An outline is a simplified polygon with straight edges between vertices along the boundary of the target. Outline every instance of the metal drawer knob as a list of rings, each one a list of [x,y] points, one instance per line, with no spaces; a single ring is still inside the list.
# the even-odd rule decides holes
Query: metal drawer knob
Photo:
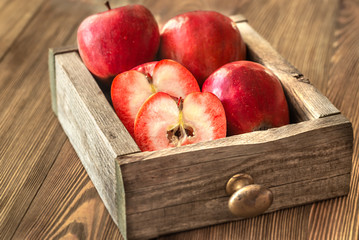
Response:
[[[230,178],[226,185],[226,192],[230,197],[228,205],[230,212],[236,216],[241,217],[253,217],[258,215],[262,213],[268,209],[271,205],[273,201],[273,194],[269,189],[257,184],[252,184],[254,183],[253,179],[250,175],[246,174],[237,174]]]

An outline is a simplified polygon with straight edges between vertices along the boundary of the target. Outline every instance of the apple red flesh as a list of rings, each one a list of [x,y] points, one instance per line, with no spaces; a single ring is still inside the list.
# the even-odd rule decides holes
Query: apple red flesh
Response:
[[[197,92],[191,93],[183,100],[178,100],[163,92],[159,92],[149,97],[141,107],[136,117],[134,130],[135,132],[135,140],[139,147],[143,151],[150,151],[179,146],[226,137],[226,121],[224,109],[219,99],[214,95],[210,93],[205,93]]]
[[[141,5],[130,5],[113,9],[90,16],[83,21],[78,28],[77,37],[79,52],[84,63],[89,71],[106,83],[110,83],[113,77],[120,73],[128,70],[140,64],[151,61],[155,58],[159,45],[159,31],[157,23],[150,11]]]
[[[272,127],[277,127],[285,125],[289,123],[289,112],[287,102],[280,82],[276,76],[268,69],[258,63],[247,61],[237,61],[225,65],[212,74],[204,83],[202,89],[203,92],[211,92],[217,96],[221,101],[226,112],[228,135],[239,134]]]
[[[160,57],[165,58],[172,59],[184,65],[195,77],[201,87],[206,78],[217,69],[225,64],[233,61],[246,59],[246,48],[239,31],[233,21],[229,18],[217,12],[211,11],[194,11],[179,15],[169,20],[164,26],[161,32]]]
[[[134,124],[136,115],[141,106],[146,100],[148,97],[157,92],[166,92],[174,97],[185,97],[192,92],[200,92],[200,89],[196,81],[196,80],[190,72],[180,64],[171,60],[162,60],[155,63],[148,63],[148,65],[143,65],[138,69],[141,71],[131,70],[117,75],[113,81],[111,89],[111,95],[112,101],[115,111],[122,122],[132,136],[134,136]],[[152,76],[149,74],[153,72]]]

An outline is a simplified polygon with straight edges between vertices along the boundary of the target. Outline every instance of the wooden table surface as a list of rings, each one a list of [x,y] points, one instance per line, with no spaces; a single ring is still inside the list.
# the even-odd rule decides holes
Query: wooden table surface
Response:
[[[48,48],[76,44],[76,31],[79,24],[85,17],[93,13],[105,10],[101,0],[33,0],[29,1],[17,0],[8,1],[2,0],[0,7],[0,239],[121,239],[120,233],[113,222],[52,110],[51,105],[47,59]],[[275,212],[251,219],[228,223],[160,237],[162,239],[359,239],[359,191],[358,186],[359,168],[358,143],[359,122],[359,2],[355,0],[270,0],[266,1],[238,0],[181,0],[148,0],[135,2],[145,4],[154,14],[160,24],[176,14],[195,9],[210,9],[219,11],[228,15],[240,13],[247,17],[249,23],[287,59],[295,66],[352,122],[354,131],[354,142],[353,165],[350,192],[348,196]],[[113,8],[127,3],[128,1],[111,1]]]

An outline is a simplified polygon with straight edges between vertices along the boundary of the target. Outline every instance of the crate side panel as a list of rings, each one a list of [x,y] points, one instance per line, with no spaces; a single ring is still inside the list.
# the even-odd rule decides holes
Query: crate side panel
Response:
[[[139,229],[134,216],[148,216],[152,213],[167,213],[162,216],[165,220],[152,221],[148,222],[147,237],[159,234],[166,234],[169,229],[173,227],[178,230],[187,230],[188,226],[198,227],[223,222],[229,220],[227,207],[223,205],[213,206],[217,211],[210,219],[198,216],[196,223],[192,217],[196,209],[187,209],[198,204],[210,205],[218,199],[228,199],[225,193],[225,185],[228,179],[236,173],[245,172],[253,176],[256,182],[272,189],[280,187],[282,190],[276,193],[279,197],[272,207],[271,211],[300,204],[304,204],[323,199],[339,196],[347,193],[351,168],[352,144],[352,130],[351,125],[341,114],[330,117],[304,122],[262,132],[251,133],[247,136],[241,136],[175,149],[131,155],[134,160],[120,159],[126,193],[127,211],[127,218],[129,230],[128,235],[140,233],[144,228]],[[316,183],[338,177],[343,181],[333,185],[329,191],[318,192],[315,186],[311,187],[303,183]],[[294,190],[303,194],[302,199],[293,194],[293,187],[299,184],[299,188]],[[183,218],[187,218],[191,225],[187,225]],[[182,206],[186,205],[187,212],[183,212]],[[153,215],[154,220],[159,216]],[[165,209],[171,209],[170,213]]]
[[[338,109],[323,95],[295,68],[289,63],[264,39],[246,22],[237,23],[237,26],[240,31],[249,51],[249,54],[252,60],[260,63],[267,67],[274,72],[281,81],[295,119],[297,122],[329,116],[341,113]]]
[[[134,214],[127,216],[128,228],[128,233],[129,239],[147,239],[156,237],[161,235],[213,225],[241,219],[232,216],[228,209],[228,197],[223,197],[200,201],[195,201],[174,206]],[[312,181],[306,181],[270,188],[274,195],[274,201],[272,205],[266,212],[267,213],[282,209],[301,205],[330,198],[341,196],[348,194],[349,188],[350,174],[336,176],[329,178],[319,179]]]
[[[82,62],[77,52],[73,52],[69,53],[63,54],[56,56],[56,63],[62,66],[62,70],[68,77],[75,89],[75,94],[80,97],[90,116],[96,123],[98,132],[111,146],[116,155],[126,154],[140,151],[137,145],[124,126],[119,119],[100,88],[93,77]]]
[[[114,114],[107,101],[92,76],[83,65],[77,53],[67,53],[55,56],[56,72],[56,80],[57,102],[58,118],[63,128],[79,157],[87,172],[115,223],[119,225],[118,221],[116,201],[116,182],[115,159],[119,154],[136,152],[139,149],[132,139],[126,139],[127,130],[122,136],[120,122]]]

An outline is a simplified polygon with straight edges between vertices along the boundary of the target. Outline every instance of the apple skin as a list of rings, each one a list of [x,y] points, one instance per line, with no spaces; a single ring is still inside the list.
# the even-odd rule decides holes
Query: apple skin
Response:
[[[196,80],[192,74],[184,67],[180,64],[172,60],[165,59],[157,62],[151,62],[138,66],[133,69],[117,75],[112,82],[111,91],[111,96],[112,102],[115,112],[130,134],[134,137],[134,122],[139,109],[149,96],[157,92],[165,92],[174,97],[181,98],[179,97],[185,98],[189,93],[201,91]]]
[[[161,58],[172,59],[180,63],[190,70],[197,80],[201,87],[206,78],[217,69],[225,64],[234,61],[246,59],[246,47],[243,41],[240,33],[234,22],[226,16],[214,11],[194,11],[179,15],[169,20],[163,27],[161,33],[161,40],[159,54]]]
[[[77,42],[80,55],[85,65],[91,73],[98,77],[100,81],[108,85],[117,74],[126,71],[143,63],[154,60],[159,47],[160,35],[157,23],[150,11],[141,5],[129,5],[98,13],[88,17],[80,24],[77,34]]]
[[[151,61],[153,62],[148,62],[137,66],[131,69],[134,70],[138,71],[146,75],[149,74],[151,76],[153,75],[153,71],[155,67],[158,62],[159,61]]]
[[[204,83],[202,89],[203,92],[211,92],[217,96],[221,101],[225,109],[227,121],[227,135],[234,135],[273,127],[277,127],[289,124],[289,114],[288,105],[280,82],[276,76],[268,69],[257,63],[249,61],[237,61],[225,65],[212,74]]]
[[[226,121],[224,109],[219,99],[211,93],[194,92],[189,94],[184,99],[175,99],[171,96],[163,92],[159,92],[154,94],[145,101],[138,112],[136,117],[134,129],[135,135],[135,140],[137,144],[142,151],[152,151],[191,144],[204,141],[208,141],[226,137]],[[182,128],[182,131],[177,130]]]

